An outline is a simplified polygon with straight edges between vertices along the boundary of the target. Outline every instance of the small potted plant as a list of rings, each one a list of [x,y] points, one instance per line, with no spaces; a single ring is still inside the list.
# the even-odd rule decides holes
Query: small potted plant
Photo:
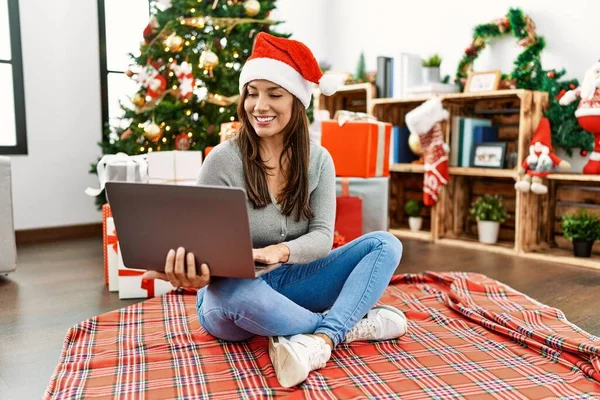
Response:
[[[477,225],[479,241],[486,244],[493,244],[497,243],[500,225],[502,223],[507,219],[507,212],[502,202],[502,197],[494,195],[485,195],[477,199],[470,210],[471,217],[477,220]]]
[[[417,231],[421,230],[423,220],[420,214],[422,209],[422,205],[419,201],[413,200],[409,200],[405,205],[405,211],[409,218],[409,226],[411,231]]]
[[[440,56],[436,53],[428,58],[422,60],[422,65],[423,69],[422,71],[424,84],[436,83],[440,83],[440,67],[442,60]]]
[[[562,227],[564,236],[568,239],[572,241],[573,245],[574,256],[579,257],[590,257],[591,255],[593,245],[596,240],[600,240],[600,219],[595,214],[589,214],[585,209],[576,214],[566,215],[562,217]]]

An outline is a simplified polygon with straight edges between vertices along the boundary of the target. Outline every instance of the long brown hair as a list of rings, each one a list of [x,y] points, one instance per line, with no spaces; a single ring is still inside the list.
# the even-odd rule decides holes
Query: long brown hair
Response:
[[[310,149],[308,119],[303,104],[294,96],[290,121],[283,130],[283,150],[279,160],[280,168],[283,168],[283,162],[287,158],[286,183],[277,200],[281,206],[283,215],[290,216],[294,211],[296,222],[302,217],[310,219],[314,216],[309,203],[308,173]],[[260,138],[252,126],[245,110],[244,105],[248,92],[246,84],[241,95],[237,110],[240,125],[237,136],[237,140],[242,156],[247,195],[254,208],[264,208],[271,202],[266,177],[269,168],[262,159],[259,150]]]

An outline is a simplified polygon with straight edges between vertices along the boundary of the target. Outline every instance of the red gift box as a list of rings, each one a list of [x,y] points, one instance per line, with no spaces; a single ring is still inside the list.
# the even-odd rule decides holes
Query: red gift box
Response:
[[[392,124],[374,121],[354,121],[350,120],[346,122],[332,120],[322,122],[322,135],[321,144],[328,150],[332,157],[335,167],[337,177],[389,177],[389,156]]]
[[[362,235],[362,199],[359,197],[349,196],[349,180],[343,178],[341,184],[342,192],[342,196],[336,198],[336,209],[335,230],[344,237],[346,242],[356,239]]]

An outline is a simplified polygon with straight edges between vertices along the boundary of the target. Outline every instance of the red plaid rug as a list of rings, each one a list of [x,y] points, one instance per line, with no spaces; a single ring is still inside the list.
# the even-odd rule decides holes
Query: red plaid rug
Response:
[[[568,322],[561,311],[544,305],[498,282],[478,274],[456,273],[402,274],[395,277],[380,302],[402,308],[409,320],[409,333],[398,340],[338,346],[324,369],[312,373],[302,385],[292,390],[279,387],[268,354],[266,337],[256,337],[245,343],[226,343],[215,339],[201,328],[197,319],[194,295],[173,293],[95,317],[73,327],[68,331],[60,359],[45,393],[45,399],[86,398],[209,398],[217,399],[286,397],[320,399],[343,398],[411,399],[486,398],[516,399],[557,398],[595,398],[600,395],[600,340]]]

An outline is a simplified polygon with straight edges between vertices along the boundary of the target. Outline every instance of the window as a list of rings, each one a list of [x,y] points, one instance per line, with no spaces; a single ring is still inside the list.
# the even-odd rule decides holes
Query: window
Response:
[[[0,0],[0,111],[0,154],[27,154],[27,149],[23,73],[18,2],[17,0]]]
[[[111,127],[127,126],[126,121],[119,121],[123,114],[120,106],[120,102],[129,107],[133,107],[129,98],[138,90],[138,84],[132,79],[123,74],[133,62],[130,58],[129,53],[139,55],[140,42],[144,39],[142,33],[149,21],[150,13],[149,0],[98,0],[101,74],[102,106],[102,112],[103,128],[108,121]]]

